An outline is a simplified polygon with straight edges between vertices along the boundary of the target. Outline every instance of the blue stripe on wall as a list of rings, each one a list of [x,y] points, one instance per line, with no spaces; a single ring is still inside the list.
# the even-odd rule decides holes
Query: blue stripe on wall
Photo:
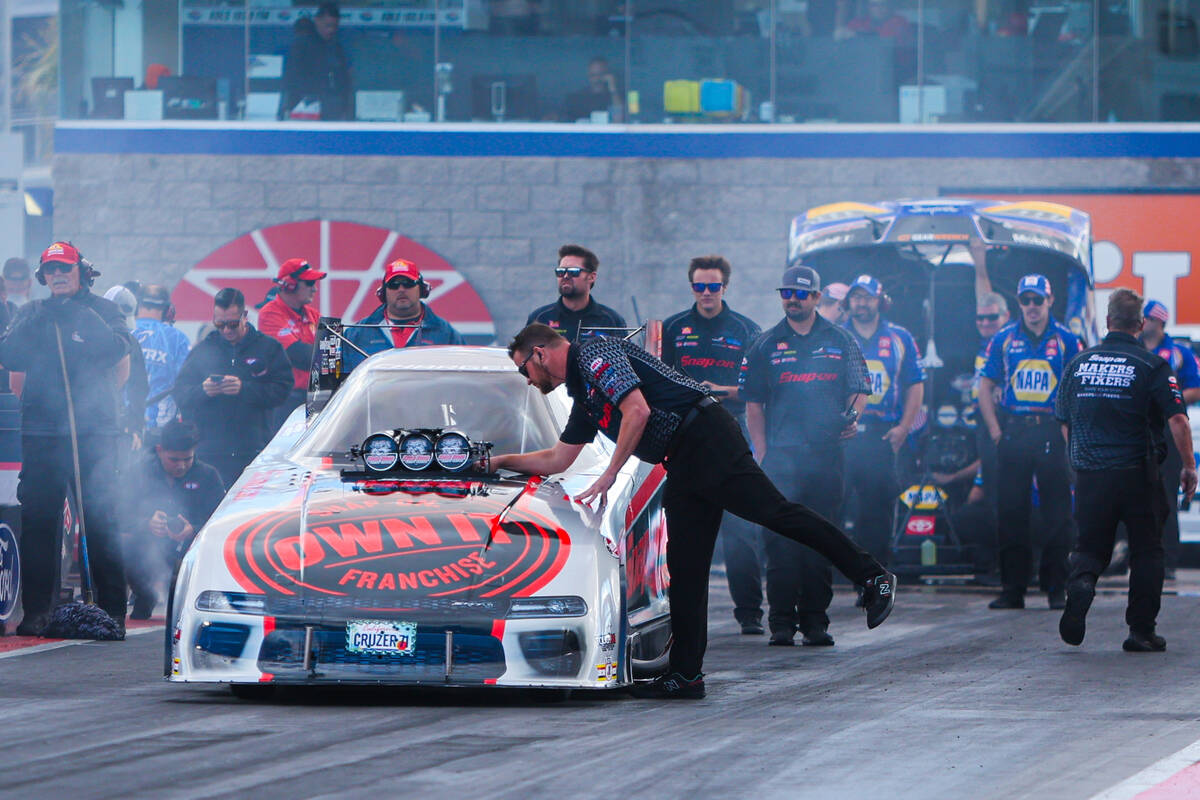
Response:
[[[825,127],[818,130],[762,126],[715,128],[707,126],[651,126],[590,130],[571,125],[453,126],[294,125],[250,126],[233,123],[150,124],[122,123],[60,122],[55,131],[55,152],[67,154],[311,155],[393,155],[398,156],[660,158],[1200,158],[1200,126],[1128,126],[1028,126],[934,129],[888,126]]]

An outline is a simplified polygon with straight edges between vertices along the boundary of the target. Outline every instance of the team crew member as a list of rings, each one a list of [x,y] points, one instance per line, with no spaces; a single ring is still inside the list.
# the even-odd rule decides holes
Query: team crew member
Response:
[[[762,335],[748,352],[741,371],[741,394],[747,402],[747,424],[752,444],[767,476],[789,500],[804,505],[828,520],[840,517],[843,494],[843,440],[857,433],[855,420],[871,390],[864,357],[852,335],[815,313],[821,296],[818,272],[800,264],[785,271],[779,290],[786,318]],[[768,532],[765,538],[771,645],[791,645],[798,629],[804,645],[829,646],[835,643],[827,631],[827,612],[832,596],[832,571],[829,561],[802,543]]]
[[[1161,534],[1168,499],[1157,470],[1166,453],[1162,430],[1167,425],[1178,452],[1193,452],[1190,428],[1182,395],[1167,361],[1140,346],[1136,338],[1142,327],[1142,299],[1130,289],[1118,289],[1110,296],[1107,315],[1108,334],[1102,343],[1081,353],[1068,363],[1057,399],[1056,414],[1069,438],[1071,466],[1076,470],[1075,518],[1079,529],[1078,543],[1071,554],[1066,606],[1060,621],[1060,637],[1069,644],[1079,645],[1085,636],[1085,618],[1094,596],[1096,580],[1108,566],[1118,522],[1126,523],[1131,553],[1129,591],[1126,619],[1130,631],[1122,649],[1133,652],[1164,651],[1167,641],[1155,632],[1164,576]],[[1197,486],[1197,471],[1190,461],[1182,468],[1180,486],[1190,500]]]
[[[891,305],[879,280],[864,274],[855,279],[845,297],[851,320],[844,326],[850,331],[866,359],[871,390],[859,421],[859,434],[848,443],[846,485],[856,493],[858,499],[854,537],[878,559],[886,561],[892,530],[894,508],[899,489],[895,466],[896,457],[910,433],[923,400],[925,374],[918,361],[919,354],[912,336],[907,330],[886,320],[883,316]]]
[[[664,463],[668,473],[662,496],[668,525],[672,532],[667,549],[674,643],[670,653],[671,673],[644,690],[648,695],[667,698],[703,698],[702,660],[706,645],[708,572],[723,510],[727,510],[809,546],[829,558],[850,579],[863,587],[869,628],[880,624],[890,612],[894,594],[894,577],[829,521],[802,505],[786,501],[758,466],[734,418],[698,384],[627,341],[606,337],[592,337],[573,344],[545,325],[535,324],[524,328],[509,345],[510,356],[529,383],[546,394],[565,383],[574,404],[565,428],[554,447],[530,453],[495,456],[492,466],[532,474],[554,474],[567,469],[599,430],[616,443],[610,462],[598,479],[574,499],[579,503],[606,502],[607,492],[630,455],[649,463]]]
[[[258,320],[260,332],[279,341],[293,369],[294,383],[286,401],[276,410],[274,423],[277,429],[297,406],[305,404],[319,313],[311,304],[316,294],[318,282],[326,277],[326,273],[313,269],[305,259],[293,258],[283,262],[274,281],[276,285],[261,306]]]
[[[1185,405],[1190,405],[1200,400],[1200,365],[1191,349],[1173,340],[1164,330],[1169,318],[1168,308],[1159,301],[1152,300],[1147,302],[1144,311],[1144,327],[1140,338],[1143,345],[1152,352],[1167,361],[1176,375]],[[1171,436],[1165,435],[1167,443],[1167,457],[1160,470],[1165,488],[1171,501],[1168,505],[1168,514],[1163,533],[1166,575],[1173,579],[1178,560],[1180,547],[1177,494],[1183,462]]]
[[[718,398],[745,429],[744,404],[738,397],[738,376],[744,353],[761,331],[754,322],[730,309],[723,299],[731,274],[731,266],[724,257],[712,255],[693,258],[688,267],[688,278],[695,301],[692,307],[664,320],[662,337],[662,361],[701,383],[710,394]],[[744,634],[762,634],[762,596],[761,539],[759,528],[727,514],[720,530],[727,578],[734,605],[734,614]]]
[[[595,301],[592,294],[596,281],[599,262],[597,256],[591,251],[574,243],[561,246],[558,252],[558,266],[553,270],[558,283],[559,299],[555,302],[534,310],[528,317],[526,324],[539,323],[545,324],[572,341],[577,341],[591,329],[627,328],[623,317],[614,310]]]
[[[24,618],[17,630],[18,635],[39,635],[45,626],[56,594],[60,520],[68,487],[74,492],[74,471],[69,412],[73,408],[82,484],[82,505],[97,604],[124,629],[126,586],[117,526],[113,485],[117,457],[119,392],[129,375],[129,353],[136,345],[117,306],[89,291],[97,273],[72,244],[57,241],[43,252],[36,275],[38,282],[49,286],[51,297],[22,305],[0,345],[0,364],[24,375],[21,384],[22,465],[17,492],[21,508],[22,536],[20,546]],[[65,359],[71,404],[69,408],[62,364]]]
[[[162,427],[159,443],[137,463],[126,485],[124,523],[131,536],[126,560],[129,579],[134,597],[130,619],[149,619],[156,605],[156,584],[164,577],[170,575],[197,532],[207,521],[226,492],[217,470],[195,458],[195,449],[199,441],[199,433],[194,425],[171,419]]]
[[[850,286],[843,283],[835,282],[824,287],[818,307],[817,312],[828,321],[837,325],[841,325],[847,321],[848,315],[844,301]]]
[[[1032,555],[1032,480],[1036,477],[1042,526],[1041,541],[1041,587],[1047,592],[1050,608],[1061,608],[1065,601],[1066,557],[1070,539],[1070,487],[1064,443],[1053,414],[1065,364],[1082,349],[1079,339],[1050,315],[1054,297],[1047,277],[1032,273],[1021,278],[1016,289],[1023,317],[1006,325],[991,340],[980,376],[978,397],[981,416],[993,442],[997,444],[998,555],[1003,593],[988,606],[995,609],[1023,609]],[[993,392],[1001,389],[999,411]]]
[[[155,430],[178,416],[178,410],[170,391],[190,349],[190,343],[186,335],[174,327],[175,310],[170,301],[170,293],[164,285],[150,285],[145,288],[139,307],[134,335],[142,349],[146,364],[150,401],[145,410],[147,430]]]
[[[214,299],[213,325],[216,329],[192,349],[177,377],[174,393],[185,420],[193,422],[199,429],[201,438],[196,454],[217,469],[226,488],[234,484],[244,468],[264,447],[271,435],[271,414],[286,398],[293,383],[292,369],[280,344],[255,329],[247,320],[244,296],[239,290],[229,288],[218,291]]]
[[[388,264],[376,294],[381,304],[375,311],[355,324],[362,327],[347,327],[344,336],[369,356],[393,348],[439,345],[460,345],[465,343],[459,332],[430,309],[423,300],[429,296],[431,288],[424,280],[417,266],[410,261],[399,259]],[[365,356],[346,344],[343,348],[344,369],[348,372],[364,360]]]

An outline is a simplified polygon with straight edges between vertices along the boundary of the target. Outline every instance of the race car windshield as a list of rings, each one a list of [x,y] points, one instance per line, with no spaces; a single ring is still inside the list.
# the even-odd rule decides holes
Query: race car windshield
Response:
[[[347,452],[374,432],[404,428],[454,428],[473,440],[493,442],[495,453],[529,452],[554,446],[558,431],[546,399],[515,371],[444,371],[409,369],[375,369],[361,375],[355,373],[333,398],[292,452],[294,458],[331,458],[338,466],[348,466]]]

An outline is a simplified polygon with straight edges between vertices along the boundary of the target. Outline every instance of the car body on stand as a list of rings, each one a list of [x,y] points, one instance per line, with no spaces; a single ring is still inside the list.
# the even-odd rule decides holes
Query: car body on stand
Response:
[[[368,358],[340,385],[340,326],[323,319],[307,418],[299,408],[229,492],[182,560],[169,607],[164,670],[171,681],[231,683],[239,696],[254,695],[263,685],[335,683],[613,690],[662,671],[670,637],[661,469],[630,459],[598,512],[570,500],[606,467],[612,446],[604,440],[585,447],[572,469],[552,479],[490,472],[488,453],[528,452],[552,446],[569,413],[570,401],[562,388],[546,396],[525,383],[502,348],[440,347],[392,349]]]

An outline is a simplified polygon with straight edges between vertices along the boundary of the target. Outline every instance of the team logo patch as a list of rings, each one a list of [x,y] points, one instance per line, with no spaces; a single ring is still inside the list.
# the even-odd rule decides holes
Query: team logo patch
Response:
[[[1026,403],[1044,403],[1048,401],[1057,387],[1057,379],[1050,363],[1044,359],[1022,359],[1017,365],[1012,375],[1010,383],[1014,396],[1018,401]]]
[[[881,360],[874,359],[866,359],[870,384],[872,390],[867,402],[871,405],[880,405],[891,387],[891,380],[886,367]]]

